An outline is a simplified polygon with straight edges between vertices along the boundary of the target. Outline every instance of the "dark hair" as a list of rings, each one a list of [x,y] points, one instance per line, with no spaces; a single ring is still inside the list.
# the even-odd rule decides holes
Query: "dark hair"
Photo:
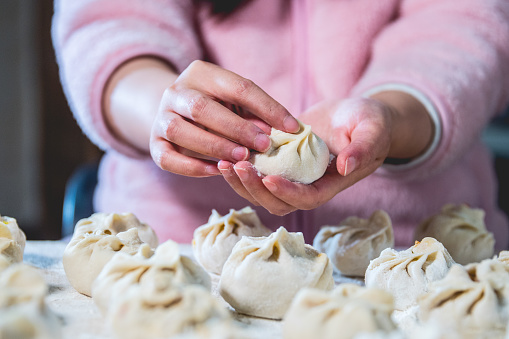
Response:
[[[211,13],[219,16],[223,17],[227,16],[250,1],[251,0],[195,0],[197,3],[209,5]]]

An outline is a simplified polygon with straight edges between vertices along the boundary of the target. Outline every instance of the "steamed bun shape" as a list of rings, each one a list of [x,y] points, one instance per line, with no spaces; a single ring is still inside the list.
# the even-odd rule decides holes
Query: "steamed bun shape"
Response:
[[[297,294],[284,318],[283,327],[283,339],[306,339],[310,338],[333,339],[350,339],[362,332],[374,332],[381,331],[387,333],[397,329],[390,317],[393,310],[393,296],[383,290],[367,288],[352,284],[343,284],[330,291],[325,291],[308,288],[303,289]]]
[[[0,271],[13,263],[23,262],[23,254],[26,242],[26,237],[23,231],[18,226],[16,219],[5,216],[0,216]]]
[[[108,311],[108,307],[116,301],[129,290],[135,288],[140,289],[148,286],[156,292],[156,286],[151,284],[159,284],[166,289],[170,286],[179,285],[195,284],[202,285],[205,289],[210,289],[210,279],[208,275],[201,267],[196,264],[188,257],[180,255],[178,245],[175,241],[168,240],[157,248],[152,256],[144,248],[140,248],[139,252],[135,255],[131,255],[121,252],[114,256],[106,265],[92,285],[92,296],[96,304],[105,315]]]
[[[72,238],[66,247],[63,256],[63,264],[67,278],[73,287],[80,293],[90,296],[92,283],[99,274],[105,265],[118,251],[132,255],[137,254],[139,247],[147,247],[143,252],[151,256],[150,249],[157,246],[157,238],[152,230],[145,224],[140,223],[133,214],[111,214],[97,213],[88,218],[80,220],[77,224]],[[141,240],[140,234],[144,234]]]
[[[415,239],[421,239],[425,237],[433,237],[442,243],[456,262],[463,265],[470,263],[477,262],[492,257],[494,253],[494,246],[495,242],[493,234],[487,231],[484,221],[485,212],[481,209],[470,208],[466,205],[456,205],[448,204],[443,207],[441,212],[429,218],[419,225],[415,232]]]
[[[272,232],[262,224],[255,211],[250,207],[246,207],[238,211],[231,209],[227,215],[222,216],[215,210],[213,210],[208,222],[195,230],[192,245],[194,256],[200,265],[208,272],[220,275],[224,264],[231,252],[235,244],[244,236],[252,236],[256,237],[269,235]]]
[[[61,331],[59,322],[57,316],[45,305],[45,298],[48,292],[48,287],[42,275],[33,267],[20,263],[16,263],[11,265],[0,273],[0,338],[5,339],[19,339],[23,338],[46,339],[56,339],[61,337]]]
[[[417,297],[422,294],[428,292],[428,286],[431,282],[442,279],[448,272],[450,267],[455,263],[443,245],[435,239],[431,238],[425,238],[420,242],[416,242],[416,244],[408,249],[403,251],[397,251],[393,249],[387,249],[383,250],[379,257],[371,261],[366,271],[365,282],[367,287],[375,288],[379,288],[394,294],[395,310],[402,311],[417,304]]]
[[[198,285],[174,286],[171,281],[160,276],[153,280],[143,280],[138,288],[131,287],[124,295],[112,303],[107,319],[117,338],[134,339],[144,338],[149,339],[172,338],[176,335],[200,326],[208,326],[207,322],[227,321],[232,319],[226,308],[203,287]]]
[[[435,322],[440,324],[453,325],[462,338],[504,338],[509,317],[509,269],[497,260],[489,259],[479,263],[466,266],[454,265],[444,279],[431,283],[427,294],[420,297],[419,302],[420,307],[419,318],[422,323]]]
[[[289,233],[283,226],[267,237],[244,237],[236,244],[224,266],[219,284],[219,290],[222,297],[239,313],[274,319],[282,319],[297,292],[304,287],[313,287],[318,289],[329,290],[334,287],[333,270],[330,261],[326,255],[315,250],[312,246],[305,244],[302,233]]]
[[[310,126],[299,121],[300,130],[294,134],[285,132],[272,128],[270,137],[271,143],[270,149],[263,153],[254,153],[250,160],[256,169],[264,175],[277,175],[292,181],[306,184],[310,184],[323,176],[329,163],[329,151],[325,142],[313,133]]]
[[[380,210],[374,212],[369,219],[364,219],[356,217],[350,217],[345,219],[337,226],[326,226],[322,227],[314,239],[313,246],[318,250],[327,254],[334,266],[341,274],[351,276],[364,276],[366,270],[371,260],[377,258],[383,250],[394,246],[394,240],[392,224],[390,217],[386,212]]]

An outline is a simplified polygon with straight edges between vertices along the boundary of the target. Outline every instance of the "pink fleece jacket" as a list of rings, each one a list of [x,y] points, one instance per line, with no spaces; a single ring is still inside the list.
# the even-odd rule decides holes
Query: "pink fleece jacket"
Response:
[[[413,229],[420,221],[439,211],[445,203],[464,203],[486,210],[486,225],[495,235],[498,248],[508,248],[508,221],[497,207],[496,194],[497,188],[490,154],[480,141],[480,133],[489,120],[509,102],[509,2],[505,0],[354,0],[254,0],[225,20],[220,20],[191,0],[57,0],[52,32],[64,88],[78,123],[93,142],[106,151],[101,164],[95,204],[98,211],[130,211],[154,227],[161,240],[171,238],[180,242],[189,242],[196,227],[206,222],[213,207],[221,213],[248,205],[219,177],[200,179],[179,176],[162,171],[147,157],[112,136],[105,123],[101,110],[101,98],[107,79],[120,64],[133,57],[151,55],[166,59],[181,72],[195,59],[208,60],[252,80],[298,117],[308,106],[325,99],[339,99],[358,96],[380,85],[399,84],[419,92],[432,103],[439,115],[442,131],[436,150],[423,162],[403,169],[383,167],[315,210],[295,212],[285,217],[274,216],[257,207],[262,222],[274,229],[281,225],[292,231],[302,231],[309,243],[322,225],[335,225],[348,216],[368,217],[376,208],[386,210],[392,218],[397,246],[407,246],[413,242]]]

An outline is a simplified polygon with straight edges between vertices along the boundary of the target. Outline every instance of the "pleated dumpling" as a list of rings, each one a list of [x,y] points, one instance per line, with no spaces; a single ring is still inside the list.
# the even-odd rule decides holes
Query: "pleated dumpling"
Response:
[[[379,210],[373,213],[369,219],[364,219],[356,217],[349,217],[344,220],[337,226],[323,226],[314,238],[313,246],[318,250],[327,254],[334,266],[341,274],[351,276],[364,276],[366,270],[371,260],[377,258],[383,250],[394,246],[394,240],[392,224],[390,217],[386,212]]]
[[[494,246],[495,242],[493,234],[487,231],[484,221],[485,212],[481,209],[471,208],[466,205],[456,205],[448,204],[443,207],[441,212],[429,218],[419,225],[415,232],[415,239],[421,239],[425,237],[433,237],[442,243],[456,262],[463,265],[470,263],[477,262],[492,257],[494,253]]]
[[[297,292],[304,287],[311,287],[319,289],[330,290],[335,286],[332,274],[333,269],[329,259],[326,255],[315,250],[312,246],[305,244],[302,233],[289,233],[283,226],[267,237],[243,237],[235,246],[223,269],[219,285],[220,295],[239,313],[274,319],[282,319],[285,313]]]
[[[250,207],[246,207],[238,211],[231,209],[227,215],[222,216],[215,210],[213,210],[208,222],[195,230],[192,244],[194,256],[200,265],[208,272],[220,275],[224,264],[231,252],[235,244],[244,236],[252,236],[256,237],[269,235],[272,232],[262,224],[255,211]]]
[[[5,216],[0,216],[0,271],[13,263],[23,262],[23,254],[26,242],[26,237],[23,231],[18,226],[16,219]]]
[[[106,265],[92,285],[92,296],[96,304],[103,313],[106,314],[109,306],[126,293],[128,289],[135,288],[141,289],[144,286],[152,286],[151,288],[155,288],[152,284],[160,284],[166,289],[172,286],[189,285],[200,285],[207,289],[210,289],[210,279],[207,273],[198,265],[189,258],[185,256],[180,255],[178,244],[172,240],[168,240],[157,248],[152,256],[144,252],[144,248],[140,248],[139,252],[135,255],[131,255],[121,252],[115,255]]]
[[[311,126],[305,124],[299,121],[300,130],[294,134],[285,132],[272,128],[270,137],[271,143],[270,149],[263,153],[254,153],[251,158],[250,161],[259,172],[264,175],[277,175],[285,178],[291,181],[307,184],[311,183],[322,177],[326,170],[330,160],[328,148],[324,141],[314,134],[311,130]]]
[[[506,329],[509,319],[509,268],[496,259],[488,259],[479,263],[468,265],[464,267],[460,265],[453,265],[444,279],[429,284],[429,292],[419,298],[419,320],[425,327],[427,323],[436,323],[452,327],[464,338],[505,338]]]
[[[442,244],[435,239],[431,238],[425,238],[420,242],[416,242],[416,244],[408,249],[403,251],[397,251],[393,249],[387,249],[383,250],[379,257],[371,261],[366,271],[365,278],[366,287],[379,288],[394,294],[395,310],[402,311],[410,307],[417,305],[417,297],[422,294],[428,292],[428,286],[431,282],[442,279],[446,275],[450,268],[455,262]]]
[[[397,329],[391,318],[391,314],[393,310],[393,298],[391,294],[382,290],[367,288],[352,284],[342,284],[331,291],[326,291],[308,288],[302,290],[297,294],[284,318],[283,325],[283,339],[305,339],[310,338],[333,339],[349,339],[362,332],[375,332],[379,331],[389,333]]]
[[[140,247],[148,247],[143,253],[149,253],[151,248],[155,248],[158,243],[156,235],[148,225],[141,223],[133,214],[112,214],[96,213],[90,217],[79,221],[75,228],[74,233],[63,254],[63,264],[67,278],[71,284],[78,292],[90,296],[92,283],[99,274],[107,262],[118,252],[123,252],[132,255],[136,254]]]
[[[45,298],[49,289],[43,276],[39,273],[37,269],[28,265],[21,263],[14,263],[0,273],[0,338],[12,339],[16,338],[57,339],[61,337],[61,331],[59,319],[45,304]]]
[[[173,285],[172,281],[160,276],[154,276],[154,280],[147,279],[142,281],[139,287],[132,287],[126,290],[125,294],[112,302],[107,315],[108,322],[117,338],[130,339],[144,338],[149,339],[172,338],[176,335],[189,331],[197,327],[214,326],[214,323],[232,321],[231,316],[226,308],[205,288],[199,285]]]

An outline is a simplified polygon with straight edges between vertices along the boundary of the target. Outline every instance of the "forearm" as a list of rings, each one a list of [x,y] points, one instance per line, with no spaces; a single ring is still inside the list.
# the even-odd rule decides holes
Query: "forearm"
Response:
[[[411,95],[400,91],[385,91],[374,94],[370,97],[386,104],[392,110],[392,123],[391,144],[388,156],[389,158],[410,159],[414,158],[424,153],[431,143],[434,135],[434,126],[429,114],[423,104]]]
[[[143,152],[149,153],[149,143],[152,124],[158,110],[162,95],[165,89],[174,82],[178,75],[172,70],[170,66],[161,60],[151,57],[144,57],[131,60],[120,66],[110,78],[105,88],[102,101],[104,118],[112,133],[119,139]]]

